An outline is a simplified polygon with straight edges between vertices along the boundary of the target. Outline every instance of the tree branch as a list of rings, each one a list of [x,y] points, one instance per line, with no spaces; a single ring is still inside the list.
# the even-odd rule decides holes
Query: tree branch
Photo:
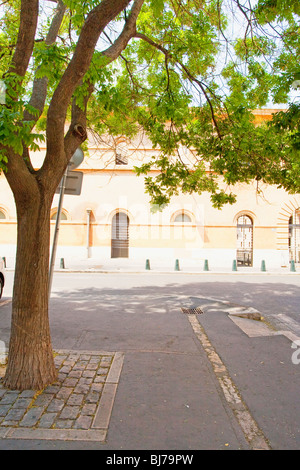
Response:
[[[34,79],[32,93],[29,105],[33,107],[39,111],[39,115],[33,115],[27,111],[24,112],[24,121],[30,121],[37,122],[44,108],[45,103],[47,95],[48,77],[44,75],[44,77]],[[58,0],[57,8],[44,43],[48,46],[51,45],[56,41],[66,8],[62,1]],[[36,76],[40,68],[39,66],[36,71]]]
[[[66,112],[72,96],[77,86],[89,68],[96,45],[100,35],[108,23],[114,19],[130,2],[130,0],[116,0],[112,2],[109,0],[102,0],[102,2],[89,13],[83,26],[77,43],[73,57],[70,62],[53,95],[49,109],[48,116],[51,124],[52,119],[56,120],[61,118],[65,118]]]
[[[88,15],[83,26],[72,58],[52,97],[47,116],[47,152],[44,164],[51,166],[54,163],[59,174],[60,169],[57,163],[60,159],[62,165],[65,165],[64,144],[64,127],[67,110],[73,94],[76,88],[83,78],[90,65],[97,42],[105,27],[129,4],[131,0],[102,0],[100,4],[93,9]]]
[[[101,53],[106,56],[109,60],[111,62],[118,58],[122,52],[126,47],[131,38],[135,37],[136,31],[136,22],[141,9],[143,4],[145,0],[135,0],[130,13],[127,19],[123,30],[115,42],[108,48]]]
[[[38,0],[21,0],[20,23],[17,41],[12,61],[7,73],[12,73],[17,75],[22,78],[24,77],[28,67],[34,45],[35,36],[38,18]],[[21,195],[29,198],[32,179],[34,178],[30,172],[24,160],[10,147],[4,146],[0,144],[0,149],[5,149],[7,157],[7,171],[5,175],[16,199]],[[13,88],[16,94],[17,85],[14,85]],[[17,93],[13,99],[17,101]]]
[[[72,104],[71,125],[70,123],[69,129],[64,139],[64,146],[66,158],[67,162],[71,158],[73,154],[78,147],[87,137],[86,125],[87,117],[87,105],[91,95],[94,91],[94,87],[92,83],[90,83],[87,92],[84,97],[83,107],[79,107],[76,103],[76,99],[74,97]]]
[[[150,38],[144,34],[143,33],[139,33],[137,32],[134,37],[137,38],[144,40],[152,46],[164,53],[167,57],[171,57],[171,55],[169,51],[165,48],[159,44],[155,42]]]
[[[36,191],[35,179],[33,174],[29,171],[27,166],[24,160],[9,147],[4,147],[0,142],[0,150],[4,149],[6,153],[7,157],[7,171],[4,172],[6,178],[17,202],[18,198],[22,199],[24,203],[34,197],[33,191]]]
[[[38,0],[22,0],[21,3],[20,20],[20,24],[16,46],[11,65],[8,71],[10,73],[14,73],[22,77],[24,77],[28,67],[34,45],[34,41],[38,18],[38,12],[39,4]]]
[[[209,105],[211,112],[212,119],[216,129],[219,139],[222,140],[222,136],[219,129],[212,102],[205,88],[208,88],[199,80],[191,74],[187,67],[175,58],[172,55],[168,50],[161,45],[153,41],[152,39],[141,33],[136,33],[134,37],[144,40],[152,46],[159,50],[165,55],[166,59],[173,58],[182,69],[185,73],[191,82],[195,82],[199,86],[207,101]]]
[[[83,108],[76,105],[75,99],[73,100],[72,107],[72,118],[70,126],[64,140],[65,146],[65,152],[67,160],[70,158],[76,149],[86,138],[86,112],[88,101],[94,89],[94,87],[91,82],[88,87],[88,92],[84,97],[84,104]],[[136,32],[136,21],[145,0],[135,0],[130,13],[128,17],[121,33],[117,39],[109,48],[101,53],[108,58],[108,63],[112,62],[121,55],[121,53],[126,47],[129,41],[134,35]]]

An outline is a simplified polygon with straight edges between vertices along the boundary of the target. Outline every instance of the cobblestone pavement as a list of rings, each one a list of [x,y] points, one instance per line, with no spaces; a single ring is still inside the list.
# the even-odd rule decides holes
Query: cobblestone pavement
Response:
[[[69,351],[61,350],[55,352],[55,363],[58,370],[58,380],[41,391],[26,390],[22,392],[4,389],[0,379],[0,438],[84,440],[101,442],[105,441],[114,400],[123,363],[123,354],[118,352],[76,351]]]

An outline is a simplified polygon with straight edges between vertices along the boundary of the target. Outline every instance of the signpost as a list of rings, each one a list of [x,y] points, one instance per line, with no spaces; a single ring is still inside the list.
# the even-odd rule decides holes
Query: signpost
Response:
[[[57,188],[56,193],[60,193],[59,201],[56,218],[55,230],[52,250],[50,262],[49,277],[49,296],[50,298],[52,283],[54,266],[56,254],[58,235],[59,231],[63,200],[64,194],[80,195],[81,191],[82,182],[83,176],[83,172],[77,172],[71,171],[78,167],[82,162],[84,158],[84,154],[80,146],[75,152],[72,157],[64,174],[59,187]]]
[[[82,184],[83,174],[82,172],[68,171],[66,174],[65,183],[64,194],[71,195],[80,195],[81,193],[81,188]],[[56,189],[56,193],[60,193],[60,186]]]

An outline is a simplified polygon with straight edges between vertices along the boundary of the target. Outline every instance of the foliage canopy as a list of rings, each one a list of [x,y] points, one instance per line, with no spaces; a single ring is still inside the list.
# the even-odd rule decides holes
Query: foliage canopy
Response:
[[[237,182],[248,182],[253,179],[281,186],[292,192],[299,192],[299,104],[297,97],[291,98],[292,84],[300,78],[299,59],[300,45],[299,22],[299,1],[273,0],[244,1],[240,0],[137,0],[124,2],[124,6],[107,24],[95,42],[90,63],[72,93],[64,119],[71,123],[74,106],[86,116],[88,124],[96,133],[133,137],[142,130],[150,137],[154,148],[159,148],[160,156],[136,169],[137,174],[147,174],[153,166],[161,171],[156,178],[146,177],[146,188],[155,204],[162,207],[177,191],[190,192],[210,191],[213,205],[219,207],[236,199],[229,188]],[[22,9],[21,0],[10,0],[1,4],[0,71],[6,86],[6,104],[0,107],[0,166],[6,171],[10,149],[24,159],[31,172],[30,151],[36,150],[49,122],[47,114],[56,90],[78,50],[81,34],[94,11],[102,2],[94,0],[84,1],[65,0],[39,2],[39,18],[28,65],[23,74],[16,73],[13,64]],[[270,124],[255,125],[252,110],[270,105],[288,108],[287,112],[278,113]],[[38,82],[44,84],[42,100],[36,100]],[[188,161],[184,157],[186,149],[192,149],[193,159]],[[220,175],[225,183],[225,190],[219,186]],[[129,21],[136,8],[135,22]]]

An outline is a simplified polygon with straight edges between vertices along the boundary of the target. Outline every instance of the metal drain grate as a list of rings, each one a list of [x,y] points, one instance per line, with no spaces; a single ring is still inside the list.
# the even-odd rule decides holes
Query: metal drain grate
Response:
[[[200,307],[194,308],[189,308],[181,307],[182,312],[185,314],[191,314],[189,315],[196,314],[202,314],[204,313],[201,309]]]

